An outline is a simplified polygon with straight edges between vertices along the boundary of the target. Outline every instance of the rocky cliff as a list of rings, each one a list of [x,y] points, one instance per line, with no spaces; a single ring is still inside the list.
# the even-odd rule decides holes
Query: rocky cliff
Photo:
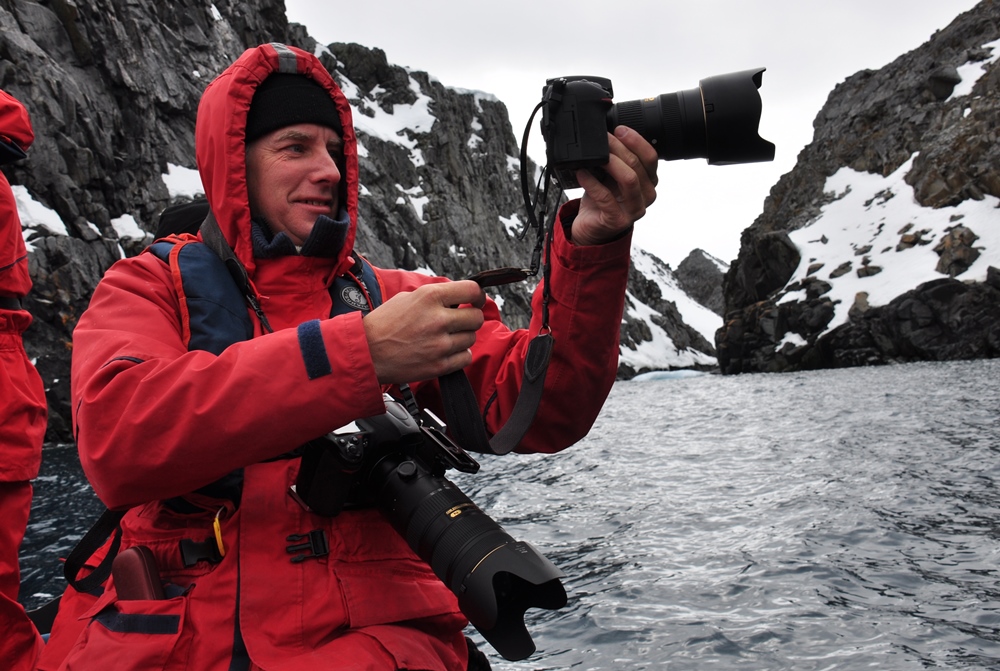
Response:
[[[798,156],[797,164],[772,190],[758,219],[742,235],[740,253],[723,282],[726,320],[716,337],[720,369],[727,373],[878,364],[901,361],[991,357],[1000,356],[1000,285],[995,267],[1000,267],[1000,56],[1000,1],[985,0],[933,35],[928,42],[877,71],[858,72],[834,89],[814,122],[814,140]]]
[[[729,264],[718,259],[700,249],[695,249],[679,264],[675,274],[682,289],[697,302],[720,316],[724,315],[725,306],[722,291],[724,276],[729,269]]]
[[[102,273],[120,257],[136,254],[149,243],[163,207],[197,196],[193,136],[198,98],[205,85],[247,47],[274,40],[316,52],[352,100],[361,148],[361,187],[358,247],[377,264],[459,277],[490,267],[528,265],[532,244],[515,240],[525,218],[518,180],[518,149],[504,105],[489,94],[449,89],[429,75],[388,64],[382,51],[350,44],[317,45],[301,26],[288,23],[281,0],[180,0],[166,4],[142,0],[46,1],[0,0],[0,86],[27,105],[37,137],[27,159],[5,171],[17,194],[35,286],[26,306],[37,317],[25,337],[25,345],[45,380],[50,408],[49,441],[70,441],[69,368],[73,329]],[[654,257],[644,257],[646,272],[657,276],[652,282],[632,273],[638,288],[630,293],[631,329],[623,329],[623,353],[643,349],[642,360],[621,368],[622,375],[694,362],[705,367],[714,364],[710,342],[689,328],[657,286],[672,271]],[[506,322],[514,328],[527,323],[530,282],[494,290]]]

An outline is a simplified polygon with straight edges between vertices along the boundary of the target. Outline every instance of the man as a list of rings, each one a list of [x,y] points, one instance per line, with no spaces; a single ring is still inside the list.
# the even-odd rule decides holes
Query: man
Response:
[[[47,409],[43,384],[37,371],[26,355],[21,336],[31,323],[32,317],[21,304],[31,287],[25,243],[13,193],[6,178],[0,172],[0,658],[4,668],[18,671],[34,669],[42,640],[17,599],[20,583],[18,555],[28,519],[32,494],[31,480],[38,474],[47,419]],[[28,114],[20,102],[0,90],[0,162],[6,163],[23,158],[34,137]]]
[[[195,668],[465,670],[471,663],[456,599],[376,510],[346,510],[333,518],[314,514],[288,493],[301,465],[295,448],[355,420],[385,413],[384,392],[398,396],[408,384],[420,405],[440,410],[438,376],[465,369],[491,432],[508,418],[520,385],[526,348],[542,322],[537,315],[528,330],[511,332],[501,323],[497,307],[474,281],[449,281],[406,271],[375,269],[377,287],[359,279],[358,288],[364,295],[381,294],[380,306],[330,317],[336,301],[329,288],[360,265],[353,255],[358,199],[357,150],[349,103],[314,55],[273,43],[249,50],[207,87],[200,103],[196,131],[197,162],[214,219],[248,275],[255,300],[252,336],[216,353],[192,348],[192,303],[181,300],[174,268],[152,253],[121,261],[106,273],[74,335],[73,408],[82,464],[97,494],[111,508],[126,509],[122,548],[141,544],[152,549],[167,599],[126,600],[113,580],[89,611],[91,620],[65,661],[74,668],[104,668],[112,655],[118,668]],[[563,209],[553,247],[549,324],[558,338],[536,420],[519,447],[526,451],[557,451],[575,442],[589,430],[614,380],[629,258],[629,229],[655,197],[656,152],[631,130],[619,129],[611,139],[610,188],[587,173],[579,175],[587,196]],[[290,542],[316,532],[329,543],[329,556],[290,556]],[[186,566],[178,544],[205,540],[219,550]]]

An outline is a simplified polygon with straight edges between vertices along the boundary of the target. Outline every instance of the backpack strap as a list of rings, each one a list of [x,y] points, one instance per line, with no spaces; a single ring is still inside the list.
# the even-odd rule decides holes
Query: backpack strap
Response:
[[[233,282],[229,271],[212,249],[192,238],[178,241],[171,239],[154,243],[147,250],[168,264],[180,302],[183,339],[189,350],[203,350],[218,355],[235,342],[249,340],[253,335],[253,325],[247,312],[245,299],[239,288]]]
[[[249,274],[226,240],[211,210],[209,210],[199,230],[205,245],[210,249],[222,260],[232,279],[236,284],[246,304],[252,308],[267,332],[274,332],[261,308],[256,292],[249,279]]]
[[[203,350],[218,355],[232,343],[253,338],[253,324],[247,312],[245,298],[233,280],[228,264],[223,264],[215,251],[197,241],[193,236],[171,236],[150,246],[148,250],[169,266],[181,309],[182,335],[189,350]],[[110,575],[113,562],[120,548],[122,531],[120,523],[126,511],[106,510],[67,557],[64,567],[65,580],[77,591],[90,592],[105,582]],[[199,490],[203,494],[228,498],[238,494],[241,472],[237,471]],[[95,570],[83,578],[76,578],[88,559],[113,535],[113,541],[108,553]],[[183,498],[169,500],[182,507]]]
[[[90,592],[101,586],[111,574],[112,563],[120,547],[122,532],[120,522],[127,511],[114,511],[106,509],[97,521],[78,543],[66,559],[64,565],[64,575],[68,583],[79,592]],[[76,578],[86,561],[114,534],[112,544],[107,555],[89,575],[83,578]]]

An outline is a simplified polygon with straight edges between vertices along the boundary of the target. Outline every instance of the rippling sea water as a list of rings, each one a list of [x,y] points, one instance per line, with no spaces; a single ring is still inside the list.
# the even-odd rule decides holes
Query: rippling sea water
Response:
[[[514,537],[531,542],[564,572],[569,605],[557,611],[530,610],[526,621],[539,651],[526,661],[508,663],[472,632],[498,670],[726,669],[1000,669],[1000,360],[729,377],[706,375],[681,379],[619,382],[588,438],[561,454],[484,458],[481,473],[451,478]],[[62,588],[50,556],[67,550],[99,508],[81,482],[66,448],[54,448],[41,477],[24,554],[26,603],[35,605]]]

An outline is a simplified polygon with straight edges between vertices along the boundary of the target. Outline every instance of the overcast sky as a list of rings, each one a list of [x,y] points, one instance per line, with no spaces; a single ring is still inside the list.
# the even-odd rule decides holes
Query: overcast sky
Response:
[[[288,20],[304,24],[320,43],[351,42],[382,49],[391,63],[427,72],[448,86],[490,92],[506,104],[518,139],[548,77],[587,74],[612,79],[616,103],[694,87],[707,76],[766,66],[760,93],[764,103],[759,134],[777,145],[774,163],[709,167],[703,159],[659,163],[660,197],[637,227],[635,242],[675,267],[696,246],[728,262],[737,256],[740,234],[762,211],[763,200],[780,176],[793,168],[797,154],[812,139],[812,122],[833,87],[861,69],[877,69],[922,44],[961,13],[977,5],[976,0],[708,0],[681,2],[666,0],[510,0],[482,3],[471,0],[373,0],[344,3],[321,0],[286,0]],[[536,129],[529,143],[533,159],[544,156],[543,140]]]

